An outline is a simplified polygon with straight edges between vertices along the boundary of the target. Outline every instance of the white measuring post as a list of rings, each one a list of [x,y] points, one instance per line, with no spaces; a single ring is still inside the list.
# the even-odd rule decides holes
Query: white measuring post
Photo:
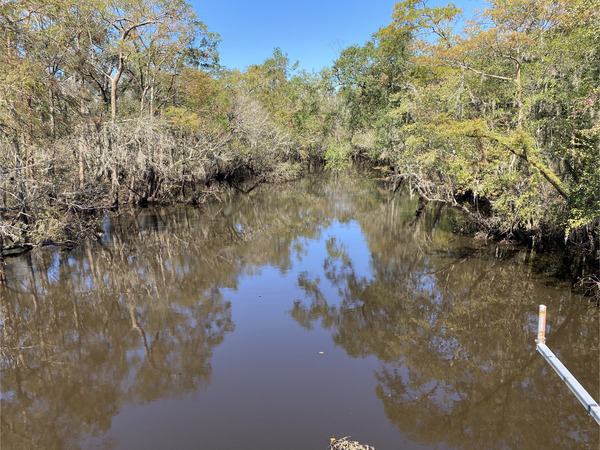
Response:
[[[536,342],[537,351],[542,355],[558,374],[561,379],[566,383],[569,388],[586,409],[587,411],[596,421],[600,426],[600,406],[583,387],[545,344],[546,312],[546,305],[540,305],[539,309],[538,332]]]
[[[545,340],[546,318],[546,305],[540,305],[539,307],[538,330],[536,344],[545,344]]]

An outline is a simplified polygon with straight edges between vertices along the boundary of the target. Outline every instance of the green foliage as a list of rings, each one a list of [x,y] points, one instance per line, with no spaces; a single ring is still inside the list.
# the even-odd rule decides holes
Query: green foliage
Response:
[[[459,31],[457,25],[460,12],[453,4],[443,7],[429,7],[423,0],[407,0],[396,4],[390,25],[381,29],[374,40],[361,47],[355,46],[344,50],[334,67],[349,114],[348,127],[351,132],[366,127],[375,127],[374,145],[366,154],[391,166],[390,178],[407,184],[426,198],[460,206],[485,227],[510,235],[517,231],[562,230],[563,234],[596,223],[600,214],[598,117],[600,72],[600,37],[597,14],[591,13],[583,1],[513,0],[505,2],[491,2],[479,20]],[[375,89],[380,58],[384,54],[409,55],[391,89]],[[472,204],[464,209],[465,198]],[[490,205],[481,211],[479,204]]]
[[[41,220],[34,210],[115,207],[120,203],[178,199],[197,202],[204,187],[216,180],[232,183],[287,179],[299,175],[301,166],[325,165],[335,171],[347,166],[360,155],[387,169],[387,177],[426,198],[459,207],[485,229],[506,234],[550,230],[567,234],[593,228],[599,217],[600,130],[600,28],[596,0],[522,0],[492,1],[476,21],[459,30],[460,10],[453,5],[432,8],[422,0],[397,2],[389,25],[380,29],[366,43],[345,48],[331,67],[317,74],[301,73],[281,49],[275,48],[271,57],[242,71],[219,68],[217,47],[220,38],[198,20],[190,5],[181,0],[117,1],[33,0],[0,4],[0,27],[3,37],[0,54],[0,158],[13,182],[4,179],[3,206],[7,216],[23,222],[25,233],[3,232],[20,242],[33,238],[27,218]],[[60,174],[66,182],[55,184],[57,163],[67,167]]]
[[[326,168],[336,171],[339,171],[349,166],[350,164],[351,145],[348,141],[338,142],[330,140],[325,154]]]
[[[373,36],[371,40],[361,46],[352,46],[343,50],[333,66],[331,76],[332,87],[338,89],[348,108],[348,129],[353,132],[373,127],[383,114],[391,103],[391,97],[403,89],[403,82],[402,78],[406,70],[406,63],[408,56],[406,49],[409,35],[400,33],[392,34],[382,32]]]

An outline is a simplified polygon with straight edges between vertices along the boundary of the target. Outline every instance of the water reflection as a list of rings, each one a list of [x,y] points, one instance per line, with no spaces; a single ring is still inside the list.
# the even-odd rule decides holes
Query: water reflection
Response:
[[[554,311],[549,343],[578,378],[597,398],[598,374],[598,314],[566,289],[548,288],[526,269],[530,256],[527,251],[497,247],[460,247],[461,240],[443,231],[444,224],[438,210],[431,210],[416,220],[382,205],[380,213],[359,217],[358,221],[369,243],[373,273],[369,280],[355,270],[344,248],[328,242],[328,255],[323,262],[326,277],[339,291],[342,299],[339,305],[329,305],[314,281],[302,274],[298,279],[309,301],[295,303],[291,313],[300,325],[309,328],[315,320],[333,331],[333,341],[353,357],[377,356],[383,366],[375,373],[378,383],[376,391],[390,420],[412,440],[432,446],[443,444],[453,447],[482,448],[566,448],[595,447],[599,441],[598,429],[556,375],[534,351],[533,337],[537,324],[536,303],[546,302]]]
[[[115,245],[83,248],[68,255],[50,251],[36,253],[11,264],[12,283],[2,289],[3,334],[2,399],[2,446],[6,448],[26,448],[39,445],[61,448],[71,448],[82,435],[109,430],[112,418],[123,404],[134,402],[145,403],[161,397],[176,397],[209,383],[211,372],[210,359],[213,350],[234,327],[231,318],[231,305],[225,301],[216,286],[199,286],[189,272],[190,267],[182,254],[177,255],[169,236],[162,234],[152,239],[122,241],[115,235]]]
[[[508,248],[478,246],[470,241],[451,237],[450,229],[457,218],[433,207],[415,219],[416,201],[389,197],[365,179],[337,179],[326,183],[314,181],[295,185],[285,190],[267,190],[214,203],[204,209],[164,208],[126,212],[116,221],[106,223],[102,239],[66,253],[47,248],[8,262],[7,285],[0,286],[2,313],[2,448],[76,447],[91,435],[107,435],[125,405],[146,405],[158,399],[181,399],[190,393],[212,389],[214,354],[237,328],[235,295],[242,279],[259,278],[268,286],[275,282],[261,271],[266,267],[276,268],[280,280],[293,279],[289,289],[303,294],[276,305],[305,330],[328,329],[334,342],[351,358],[377,357],[375,373],[365,366],[375,386],[373,397],[402,436],[422,445],[476,448],[565,448],[595,446],[599,430],[548,366],[533,350],[537,304],[548,304],[550,329],[548,344],[589,391],[598,385],[598,313],[566,289],[547,286],[530,271],[535,264],[529,253]],[[389,430],[364,439],[389,449],[400,437]],[[300,408],[307,392],[292,392],[291,404]],[[291,384],[302,385],[299,378],[286,380]],[[330,399],[310,408],[325,408]],[[377,423],[365,423],[366,428],[377,429]],[[316,444],[324,437],[314,431]],[[120,445],[108,439],[104,446]],[[256,405],[248,405],[248,416]]]

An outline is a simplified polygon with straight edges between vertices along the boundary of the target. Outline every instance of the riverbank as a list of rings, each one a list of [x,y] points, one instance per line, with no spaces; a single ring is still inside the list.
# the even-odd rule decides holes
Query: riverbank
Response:
[[[163,205],[188,204],[201,208],[209,202],[222,202],[224,197],[237,193],[247,195],[259,188],[278,189],[290,182],[297,182],[299,178],[353,177],[379,179],[378,184],[381,195],[391,198],[411,194],[405,190],[398,189],[393,182],[380,179],[380,171],[374,169],[369,161],[363,160],[354,167],[339,171],[331,171],[315,165],[311,168],[305,167],[303,172],[297,168],[295,172],[272,174],[255,174],[238,172],[224,176],[217,174],[210,180],[199,184],[199,188],[193,190],[191,182],[175,196],[157,195],[139,202],[137,197],[125,195],[129,190],[126,184],[120,184],[116,196],[125,199],[114,206],[109,195],[92,199],[88,197],[88,206],[84,207],[82,203],[61,209],[61,194],[57,195],[53,204],[37,208],[38,216],[28,216],[28,232],[11,241],[4,236],[0,242],[10,244],[1,246],[1,260],[18,256],[41,246],[52,245],[64,248],[73,248],[90,238],[98,240],[101,236],[101,224],[103,217],[108,216],[115,219],[124,214],[128,215],[132,209]],[[418,221],[428,208],[439,211],[445,208],[454,209],[457,213],[452,216],[452,232],[459,236],[472,236],[491,252],[498,252],[498,244],[507,254],[518,252],[524,255],[528,263],[541,275],[570,283],[574,290],[595,299],[596,304],[600,304],[600,283],[598,279],[598,252],[589,251],[595,246],[583,246],[561,239],[555,235],[547,236],[516,234],[510,236],[482,231],[469,215],[464,214],[464,207],[458,208],[439,202],[427,202],[420,199],[414,211],[414,220]],[[5,213],[3,223],[16,223],[17,217]],[[93,207],[91,202],[106,205],[103,207]],[[107,189],[95,191],[109,193]],[[0,270],[0,280],[4,276]],[[47,213],[49,208],[53,214]]]
[[[494,3],[480,13],[480,27],[464,30],[459,10],[398,1],[389,24],[380,28],[367,42],[342,49],[337,59],[318,73],[299,72],[284,50],[274,48],[272,55],[240,72],[218,65],[218,36],[199,20],[190,5],[163,3],[145,14],[125,4],[119,11],[85,0],[69,8],[53,0],[8,3],[2,13],[6,24],[0,57],[0,248],[30,248],[52,242],[70,246],[88,233],[88,218],[129,204],[200,203],[224,187],[251,193],[260,183],[280,183],[304,175],[307,168],[324,166],[334,172],[367,160],[395,190],[405,189],[428,202],[441,203],[463,211],[483,238],[522,242],[539,252],[556,245],[587,254],[586,258],[599,259],[600,195],[600,91],[598,87],[600,60],[598,22],[584,1],[514,6],[532,26],[527,36],[514,27],[512,12]],[[444,44],[419,40],[418,36],[440,33],[439,25],[431,23],[432,14],[463,37],[437,35]],[[524,46],[512,55],[514,36],[519,36]],[[496,36],[492,48],[487,32]],[[67,27],[45,26],[58,23],[71,24]]]

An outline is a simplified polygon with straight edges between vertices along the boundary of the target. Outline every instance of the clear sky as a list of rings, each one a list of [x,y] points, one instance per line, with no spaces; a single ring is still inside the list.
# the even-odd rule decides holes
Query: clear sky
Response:
[[[299,61],[299,67],[308,71],[317,71],[332,64],[342,49],[355,44],[362,44],[381,27],[390,23],[395,1],[391,0],[254,0],[189,0],[199,17],[212,31],[220,35],[222,40],[219,46],[220,63],[229,68],[245,69],[249,65],[261,63],[272,54],[274,48],[278,47],[290,57],[291,62]],[[473,8],[483,8],[484,0],[456,0],[455,4],[469,17],[472,13]],[[446,5],[449,0],[432,0],[431,6]]]

